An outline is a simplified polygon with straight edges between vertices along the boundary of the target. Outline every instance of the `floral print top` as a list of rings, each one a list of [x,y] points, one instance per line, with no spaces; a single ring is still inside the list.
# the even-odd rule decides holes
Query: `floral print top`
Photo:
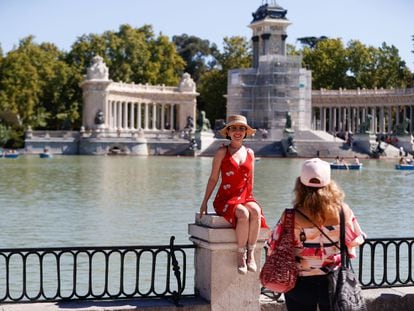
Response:
[[[319,231],[317,227],[312,227],[304,228],[295,223],[294,236],[294,244],[297,263],[299,271],[299,276],[310,276],[326,274],[340,265],[341,261],[340,249],[330,241]],[[365,235],[362,231],[353,212],[349,209],[350,213],[345,219],[345,239],[349,254],[351,258],[356,258],[356,247],[360,245],[364,242]],[[334,242],[339,246],[340,228],[339,224],[334,226],[322,226],[320,229]],[[282,223],[283,215],[272,231],[269,241],[270,246],[276,243],[283,228]],[[269,247],[268,256],[271,252],[271,247]]]

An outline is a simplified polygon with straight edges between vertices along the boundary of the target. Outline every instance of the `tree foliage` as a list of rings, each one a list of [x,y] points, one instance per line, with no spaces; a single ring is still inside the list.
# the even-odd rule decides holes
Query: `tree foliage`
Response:
[[[412,86],[412,75],[405,63],[400,57],[398,53],[398,49],[393,46],[388,46],[385,42],[378,48],[367,46],[359,41],[351,41],[345,46],[340,39],[325,39],[317,42],[313,48],[305,46],[302,51],[304,66],[312,71],[312,85],[314,89],[324,88],[329,89],[349,88],[347,89],[364,88],[403,88]]]
[[[174,36],[172,40],[161,34],[155,35],[151,25],[134,28],[127,24],[120,26],[117,31],[107,31],[102,34],[84,34],[74,42],[69,52],[62,52],[52,43],[35,44],[33,35],[21,40],[16,48],[4,55],[0,45],[0,143],[15,146],[22,142],[24,130],[29,126],[35,129],[77,129],[81,126],[82,98],[82,91],[79,86],[93,57],[97,55],[102,56],[109,69],[110,79],[117,81],[156,84],[177,85],[183,72],[189,72],[197,84],[200,95],[198,99],[198,108],[205,111],[212,124],[215,119],[225,118],[226,114],[227,73],[230,69],[250,68],[252,59],[250,43],[243,37],[227,37],[223,39],[223,51],[219,50],[215,44],[201,38],[185,34]],[[396,88],[413,87],[413,75],[399,55],[397,48],[384,43],[378,48],[364,45],[361,41],[349,41],[346,46],[340,39],[332,39],[322,36],[298,38],[303,48],[298,50],[292,45],[287,45],[287,55],[303,55],[303,65],[312,71],[312,84],[314,89],[325,88],[330,89],[349,88]]]
[[[146,25],[140,28],[134,28],[126,24],[120,26],[118,32],[108,31],[101,35],[91,34],[80,37],[73,45],[67,59],[70,64],[76,67],[78,71],[84,73],[91,62],[92,58],[96,55],[102,56],[109,70],[110,79],[117,81],[140,83],[159,84],[174,85],[178,84],[180,76],[183,71],[185,64],[183,60],[178,54],[174,45],[166,36],[160,35],[156,38],[150,25]]]
[[[246,68],[251,67],[251,52],[249,43],[247,42],[245,38],[236,36],[237,37],[225,37],[223,43],[223,53],[217,50],[214,56],[217,61],[217,66],[204,74],[201,78],[198,87],[200,94],[200,99],[205,105],[200,109],[206,111],[206,114],[212,125],[214,120],[218,119],[222,119],[226,117],[226,98],[224,97],[227,93],[227,74],[229,69]]]
[[[57,49],[53,44],[45,43],[38,45],[33,42],[33,37],[30,36],[20,41],[18,48],[8,53],[1,63],[0,72],[0,111],[15,114],[20,124],[13,124],[25,127],[30,125],[34,128],[40,128],[45,127],[53,129],[59,126],[56,118],[56,114],[65,110],[73,104],[70,90],[73,86],[69,87],[73,73],[70,67],[63,59],[64,54]]]
[[[185,62],[185,66],[184,71],[190,74],[195,82],[198,83],[201,77],[209,70],[213,69],[216,63],[214,55],[217,55],[218,50],[216,44],[210,44],[209,40],[204,40],[198,37],[185,34],[174,36],[172,39],[176,46],[178,54],[180,55]]]

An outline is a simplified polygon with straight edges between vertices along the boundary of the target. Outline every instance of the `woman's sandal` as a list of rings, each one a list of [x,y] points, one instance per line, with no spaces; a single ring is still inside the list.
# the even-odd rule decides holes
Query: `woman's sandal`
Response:
[[[254,244],[252,245],[248,245],[247,251],[248,249],[247,256],[247,267],[248,271],[252,272],[256,272],[257,270],[257,266],[255,260],[254,253],[255,247],[256,245]]]
[[[238,248],[237,253],[237,260],[238,268],[237,266],[238,273],[243,275],[247,274],[248,267],[246,265],[246,248],[244,247],[240,248]]]

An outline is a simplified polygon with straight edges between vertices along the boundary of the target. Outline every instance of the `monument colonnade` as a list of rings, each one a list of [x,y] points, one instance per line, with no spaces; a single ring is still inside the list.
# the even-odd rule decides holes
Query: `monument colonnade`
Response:
[[[186,116],[194,117],[195,111],[191,111],[195,108],[191,98],[187,99],[183,96],[178,97],[175,93],[177,88],[173,87],[141,85],[129,85],[118,83],[112,83],[109,87],[104,109],[105,113],[104,120],[108,120],[104,123],[104,128],[110,131],[114,131],[155,130],[169,130],[182,129],[186,124]]]
[[[393,134],[414,133],[414,89],[379,89],[367,90],[363,89],[349,90],[323,90],[312,91],[312,129],[326,131],[331,133],[342,132],[362,133],[368,131],[372,133]]]
[[[182,130],[188,125],[189,119],[195,120],[196,114],[196,97],[200,94],[196,93],[196,85],[188,73],[184,73],[178,86],[155,85],[114,82],[109,79],[108,69],[101,56],[95,56],[92,61],[92,65],[87,70],[86,78],[81,84],[83,92],[83,116],[82,125],[85,131],[95,131],[107,134],[109,136],[124,132],[147,131]]]

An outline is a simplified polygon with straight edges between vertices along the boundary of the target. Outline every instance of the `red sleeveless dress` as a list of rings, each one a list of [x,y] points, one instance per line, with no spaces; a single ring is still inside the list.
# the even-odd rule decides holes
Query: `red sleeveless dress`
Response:
[[[221,183],[213,203],[214,208],[217,214],[224,217],[227,221],[231,223],[233,227],[236,227],[237,219],[235,215],[235,209],[237,204],[244,204],[248,202],[255,202],[260,206],[255,199],[253,195],[252,174],[252,165],[253,159],[248,149],[247,150],[247,156],[245,161],[239,165],[232,157],[228,149],[227,150],[226,154],[221,163]],[[263,213],[261,208],[261,228],[268,228]]]

